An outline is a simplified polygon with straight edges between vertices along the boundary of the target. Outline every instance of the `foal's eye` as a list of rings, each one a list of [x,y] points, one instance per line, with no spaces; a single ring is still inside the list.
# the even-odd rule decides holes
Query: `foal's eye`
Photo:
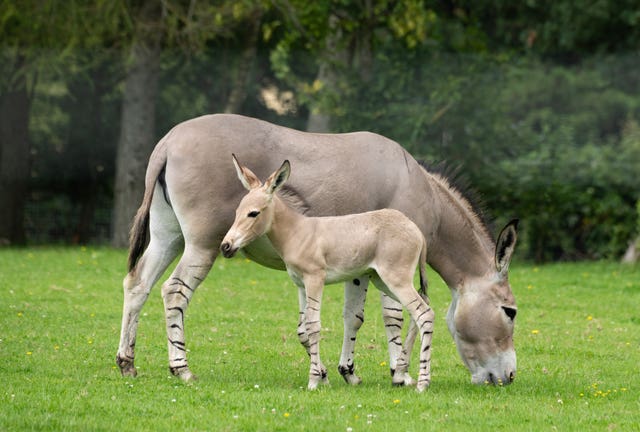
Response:
[[[260,213],[260,211],[254,211],[256,210],[249,212],[247,215],[247,217],[253,218],[257,217]]]
[[[512,321],[514,320],[517,313],[517,310],[513,308],[503,306],[502,308],[504,312]]]

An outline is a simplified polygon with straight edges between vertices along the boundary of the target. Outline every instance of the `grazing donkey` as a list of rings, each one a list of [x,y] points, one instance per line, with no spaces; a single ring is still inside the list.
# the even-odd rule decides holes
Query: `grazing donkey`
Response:
[[[420,273],[421,289],[425,293],[426,242],[419,228],[398,210],[386,209],[342,216],[307,217],[290,208],[276,194],[290,176],[290,164],[287,159],[263,184],[251,170],[239,164],[234,154],[233,161],[239,180],[249,192],[241,201],[236,211],[235,221],[222,241],[221,250],[226,259],[265,234],[285,264],[288,273],[299,289],[301,318],[298,326],[306,326],[300,333],[302,344],[307,348],[311,362],[308,387],[311,391],[327,378],[327,371],[320,358],[319,348],[321,299],[325,283],[345,282],[367,274],[378,289],[398,301],[408,310],[420,333],[421,344],[419,376],[416,389],[421,392],[431,384],[430,365],[434,312],[413,287],[413,276],[417,265]]]
[[[172,373],[187,382],[194,377],[187,363],[184,314],[196,289],[208,274],[217,256],[222,239],[234,221],[234,212],[245,192],[227,158],[220,155],[243,154],[243,162],[253,167],[257,175],[264,178],[288,158],[296,167],[296,171],[281,189],[281,197],[302,213],[312,216],[335,216],[388,208],[399,210],[419,227],[428,244],[427,262],[444,280],[450,289],[452,299],[447,315],[448,327],[474,383],[510,383],[516,375],[516,361],[513,336],[517,307],[508,279],[508,268],[516,241],[516,223],[508,223],[495,242],[473,206],[445,176],[426,169],[398,144],[380,135],[364,132],[341,134],[318,134],[301,132],[240,115],[219,114],[199,117],[176,125],[156,146],[147,165],[144,197],[132,225],[129,254],[128,273],[125,277],[121,333],[116,362],[124,376],[136,376],[134,361],[139,315],[153,286],[174,259],[182,252],[176,268],[162,286],[168,345],[169,366]],[[344,336],[339,368],[346,381],[353,384],[361,381],[354,372],[354,350],[357,332],[363,321],[368,276],[345,282]],[[388,296],[382,295],[383,317],[387,334],[391,370],[396,369],[402,350],[400,335],[402,320],[402,307]],[[285,265],[264,236],[243,250],[247,257],[267,267],[283,270]]]

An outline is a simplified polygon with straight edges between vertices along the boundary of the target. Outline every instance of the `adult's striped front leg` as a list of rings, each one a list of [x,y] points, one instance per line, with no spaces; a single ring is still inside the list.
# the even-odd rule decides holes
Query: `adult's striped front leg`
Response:
[[[354,355],[357,332],[364,321],[364,308],[369,280],[369,276],[362,276],[352,281],[345,282],[344,289],[344,298],[345,300],[343,312],[344,329],[342,349],[338,369],[340,373],[347,383],[354,385],[361,384],[361,378],[355,374]]]
[[[205,250],[187,247],[179,263],[169,279],[162,285],[162,293],[165,310],[166,327],[168,342],[169,368],[171,373],[187,382],[196,378],[189,369],[187,361],[187,352],[184,331],[185,327],[184,316],[190,301],[197,288],[207,275],[215,259],[215,251]]]
[[[410,321],[407,337],[404,347],[402,341],[402,329],[404,321],[402,305],[397,301],[392,298],[381,291],[381,297],[382,315],[387,339],[390,364],[390,370],[393,385],[406,386],[413,385],[415,382],[410,375],[408,371],[410,360],[410,355],[415,339],[417,333],[414,322]]]

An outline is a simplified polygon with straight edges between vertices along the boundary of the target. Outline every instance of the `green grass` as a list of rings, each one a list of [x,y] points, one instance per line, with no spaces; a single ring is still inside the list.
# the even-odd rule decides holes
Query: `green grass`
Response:
[[[439,278],[430,272],[430,294],[436,313],[431,389],[422,394],[391,386],[383,325],[376,290],[370,289],[365,321],[358,339],[356,367],[364,382],[358,387],[348,387],[336,371],[342,335],[342,287],[326,287],[323,305],[323,360],[329,369],[331,384],[315,392],[306,391],[308,358],[296,339],[297,294],[285,273],[269,270],[241,259],[218,260],[212,273],[198,291],[187,313],[187,337],[191,368],[200,378],[195,385],[185,385],[168,374],[162,305],[159,287],[155,287],[141,317],[137,347],[138,379],[122,378],[114,365],[120,326],[125,252],[106,249],[66,248],[0,249],[0,381],[0,430],[180,430],[241,431],[304,430],[308,431],[519,430],[638,430],[640,422],[640,268],[603,262],[536,266],[514,262],[510,276],[519,307],[516,328],[518,375],[514,384],[507,387],[475,387],[458,357],[444,320],[450,294]],[[417,362],[414,358],[412,373],[416,377]]]

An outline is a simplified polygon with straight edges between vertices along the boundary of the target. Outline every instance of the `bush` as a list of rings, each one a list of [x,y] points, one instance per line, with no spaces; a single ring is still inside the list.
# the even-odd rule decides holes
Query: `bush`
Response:
[[[373,129],[400,142],[416,156],[432,160],[443,160],[462,165],[462,171],[480,192],[492,213],[505,218],[516,216],[522,219],[524,249],[528,259],[544,260],[616,257],[622,254],[635,230],[636,205],[640,184],[636,172],[640,162],[640,104],[634,93],[640,86],[640,78],[627,74],[632,63],[637,70],[639,60],[624,56],[601,58],[573,67],[552,65],[527,59],[500,61],[481,56],[437,56],[400,67],[400,62],[389,53],[378,58],[376,66],[379,77],[397,77],[389,81],[378,78],[366,83],[354,79],[350,84],[353,88],[342,110],[350,114],[337,118],[340,130]]]

